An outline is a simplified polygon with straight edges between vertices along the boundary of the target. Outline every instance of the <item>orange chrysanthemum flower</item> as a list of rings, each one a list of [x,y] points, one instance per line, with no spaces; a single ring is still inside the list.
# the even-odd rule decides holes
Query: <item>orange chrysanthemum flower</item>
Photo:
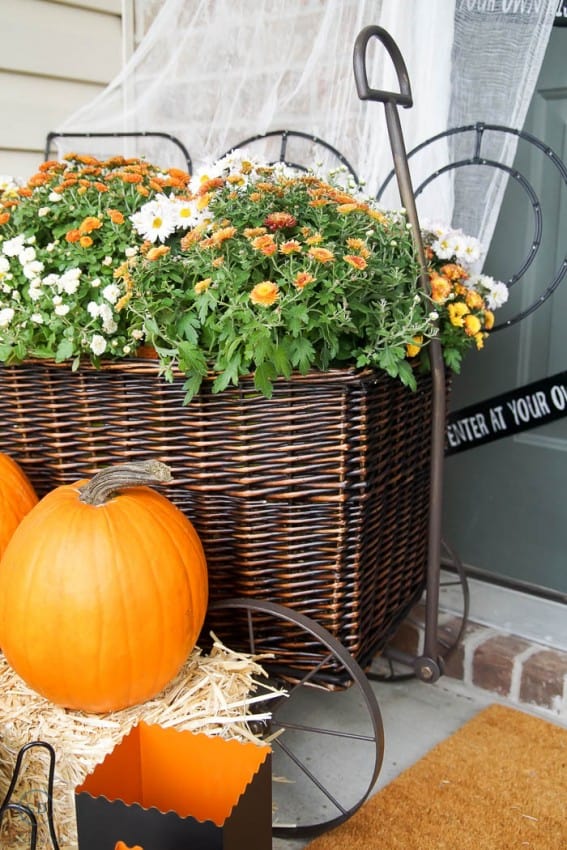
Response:
[[[264,281],[255,285],[250,294],[250,300],[255,304],[263,306],[271,306],[276,302],[279,296],[279,287],[274,283],[270,281]]]
[[[355,268],[359,270],[363,270],[367,267],[367,263],[365,259],[361,256],[357,255],[345,255],[343,258],[345,261]]]
[[[0,213],[0,226],[7,223],[10,219],[10,213],[8,212],[3,212],[5,213]]]
[[[88,234],[102,227],[102,221],[98,217],[94,216],[88,216],[83,220],[79,226],[79,230],[81,234]]]
[[[123,213],[121,211],[114,209],[110,209],[107,211],[112,223],[119,225],[123,224],[125,220]]]
[[[205,228],[203,225],[197,225],[196,227],[189,231],[181,238],[180,242],[180,246],[183,251],[189,250],[192,246],[200,241]]]
[[[155,246],[149,249],[146,255],[146,258],[151,261],[157,260],[161,257],[164,256],[170,252],[170,247],[165,245],[158,245],[160,246]]]
[[[360,253],[362,250],[366,248],[366,244],[363,239],[351,237],[347,239],[347,245],[351,250],[356,251]]]
[[[296,276],[294,280],[294,284],[297,288],[302,289],[307,285],[315,280],[315,277],[311,274],[307,272],[299,272]]]
[[[82,248],[90,248],[93,244],[93,240],[90,236],[86,235],[82,235],[79,240],[79,243]]]
[[[177,168],[171,166],[167,172],[170,177],[182,184],[186,186],[189,181],[190,177],[187,172]]]
[[[131,172],[122,172],[118,175],[122,181],[129,184],[138,184],[143,181],[143,177],[139,173]]]
[[[472,310],[479,310],[483,308],[484,304],[483,298],[480,293],[471,289],[467,289],[465,296],[465,300],[468,307]]]
[[[74,243],[78,242],[81,238],[81,232],[77,229],[72,229],[66,233],[65,240],[70,243]]]
[[[204,179],[200,185],[197,191],[197,195],[202,196],[209,193],[214,190],[222,187],[225,182],[223,178],[219,177]]]
[[[267,232],[265,227],[256,227],[252,228],[245,228],[243,231],[244,236],[249,239],[253,239],[256,237],[263,235]]]
[[[458,264],[453,263],[449,263],[442,266],[440,270],[442,274],[450,280],[455,281],[466,280],[469,276],[463,267]]]
[[[69,158],[73,158],[86,165],[98,165],[98,160],[94,157],[90,155],[70,155]]]
[[[43,173],[39,173],[31,176],[28,181],[28,186],[33,187],[38,187],[46,184],[49,180],[49,176]]]
[[[452,289],[451,282],[446,278],[435,273],[430,275],[431,287],[431,294],[432,300],[436,303],[441,303],[447,300],[447,298],[451,295]]]
[[[273,232],[278,230],[291,228],[296,226],[297,220],[292,214],[285,212],[273,212],[266,217],[264,221],[264,225]]]
[[[311,247],[308,252],[310,256],[318,262],[324,264],[334,261],[335,258],[333,253],[329,250],[324,248],[316,247]]]
[[[302,249],[300,243],[296,240],[288,240],[280,245],[279,251],[283,254],[287,255],[301,252]]]
[[[218,230],[213,234],[211,238],[215,246],[221,245],[222,243],[231,238],[236,234],[236,228],[232,226],[226,226]]]
[[[254,238],[251,243],[254,248],[267,256],[273,255],[277,250],[277,245],[272,235],[268,234]]]

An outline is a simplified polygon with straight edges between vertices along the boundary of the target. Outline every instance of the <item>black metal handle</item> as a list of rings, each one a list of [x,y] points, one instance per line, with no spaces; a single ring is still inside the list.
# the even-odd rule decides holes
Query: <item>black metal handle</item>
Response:
[[[362,29],[355,41],[353,58],[355,82],[359,98],[363,100],[370,100],[382,102],[393,102],[405,108],[412,107],[413,103],[408,72],[402,55],[396,43],[387,31],[376,25],[371,25]],[[373,36],[377,37],[385,47],[394,65],[397,75],[400,91],[394,92],[369,88],[366,64],[366,55],[368,43]]]
[[[22,766],[23,759],[28,751],[34,748],[42,748],[48,751],[49,762],[47,792],[47,821],[53,850],[60,850],[55,831],[53,807],[54,779],[56,757],[54,747],[45,741],[37,740],[27,743],[19,750],[9,786],[4,799],[0,806],[0,823],[5,811],[10,810],[21,812],[27,816],[31,824],[31,839],[30,850],[36,850],[37,822],[35,815],[28,806],[10,801],[16,787]]]

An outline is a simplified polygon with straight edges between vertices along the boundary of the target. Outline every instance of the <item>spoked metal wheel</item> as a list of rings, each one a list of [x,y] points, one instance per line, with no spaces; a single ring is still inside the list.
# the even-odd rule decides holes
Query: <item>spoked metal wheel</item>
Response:
[[[441,570],[439,588],[439,609],[443,612],[439,619],[437,631],[437,656],[436,661],[442,674],[461,643],[468,621],[470,601],[468,582],[464,568],[457,554],[446,541],[441,541],[447,567]],[[422,599],[403,622],[393,639],[373,661],[367,676],[371,681],[398,682],[417,677],[425,681],[431,681],[432,677],[428,675],[430,664],[424,661],[423,652],[425,633],[425,605]]]
[[[272,718],[253,731],[272,746],[273,833],[280,837],[298,837],[318,834],[347,820],[368,797],[378,777],[382,762],[384,747],[383,724],[377,700],[364,672],[339,641],[325,629],[305,615],[275,603],[242,599],[231,599],[210,605],[213,622],[218,615],[230,614],[230,647],[255,655],[269,653],[272,657],[261,657],[261,663],[268,676],[267,688],[280,688],[285,695],[267,699],[265,707]],[[349,781],[345,783],[344,766],[349,763]]]

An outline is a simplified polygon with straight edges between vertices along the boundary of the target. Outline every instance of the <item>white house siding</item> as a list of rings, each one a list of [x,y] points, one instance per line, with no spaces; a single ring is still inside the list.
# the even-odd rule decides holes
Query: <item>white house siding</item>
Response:
[[[123,50],[121,0],[0,0],[0,168],[0,174],[27,177],[34,172],[42,159],[46,136],[61,120],[94,97],[121,69]]]

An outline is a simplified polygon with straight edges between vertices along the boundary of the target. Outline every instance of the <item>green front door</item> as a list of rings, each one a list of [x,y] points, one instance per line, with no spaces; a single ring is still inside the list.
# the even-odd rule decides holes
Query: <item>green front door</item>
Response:
[[[445,458],[444,511],[444,535],[465,563],[495,577],[503,577],[532,586],[567,593],[567,417],[552,422]],[[547,301],[526,319],[491,335],[483,351],[468,354],[461,375],[455,379],[449,408],[456,411],[567,370],[567,277]],[[497,321],[518,314],[542,296],[565,256],[567,245],[567,188],[539,149],[521,145],[515,164],[542,200],[544,214],[542,244],[535,261],[521,281],[513,287],[509,304],[497,316]],[[549,145],[562,160],[567,163],[567,28],[554,28],[524,129]],[[520,266],[522,257],[529,253],[534,232],[534,212],[526,194],[514,180],[510,182],[484,271],[503,281]]]

